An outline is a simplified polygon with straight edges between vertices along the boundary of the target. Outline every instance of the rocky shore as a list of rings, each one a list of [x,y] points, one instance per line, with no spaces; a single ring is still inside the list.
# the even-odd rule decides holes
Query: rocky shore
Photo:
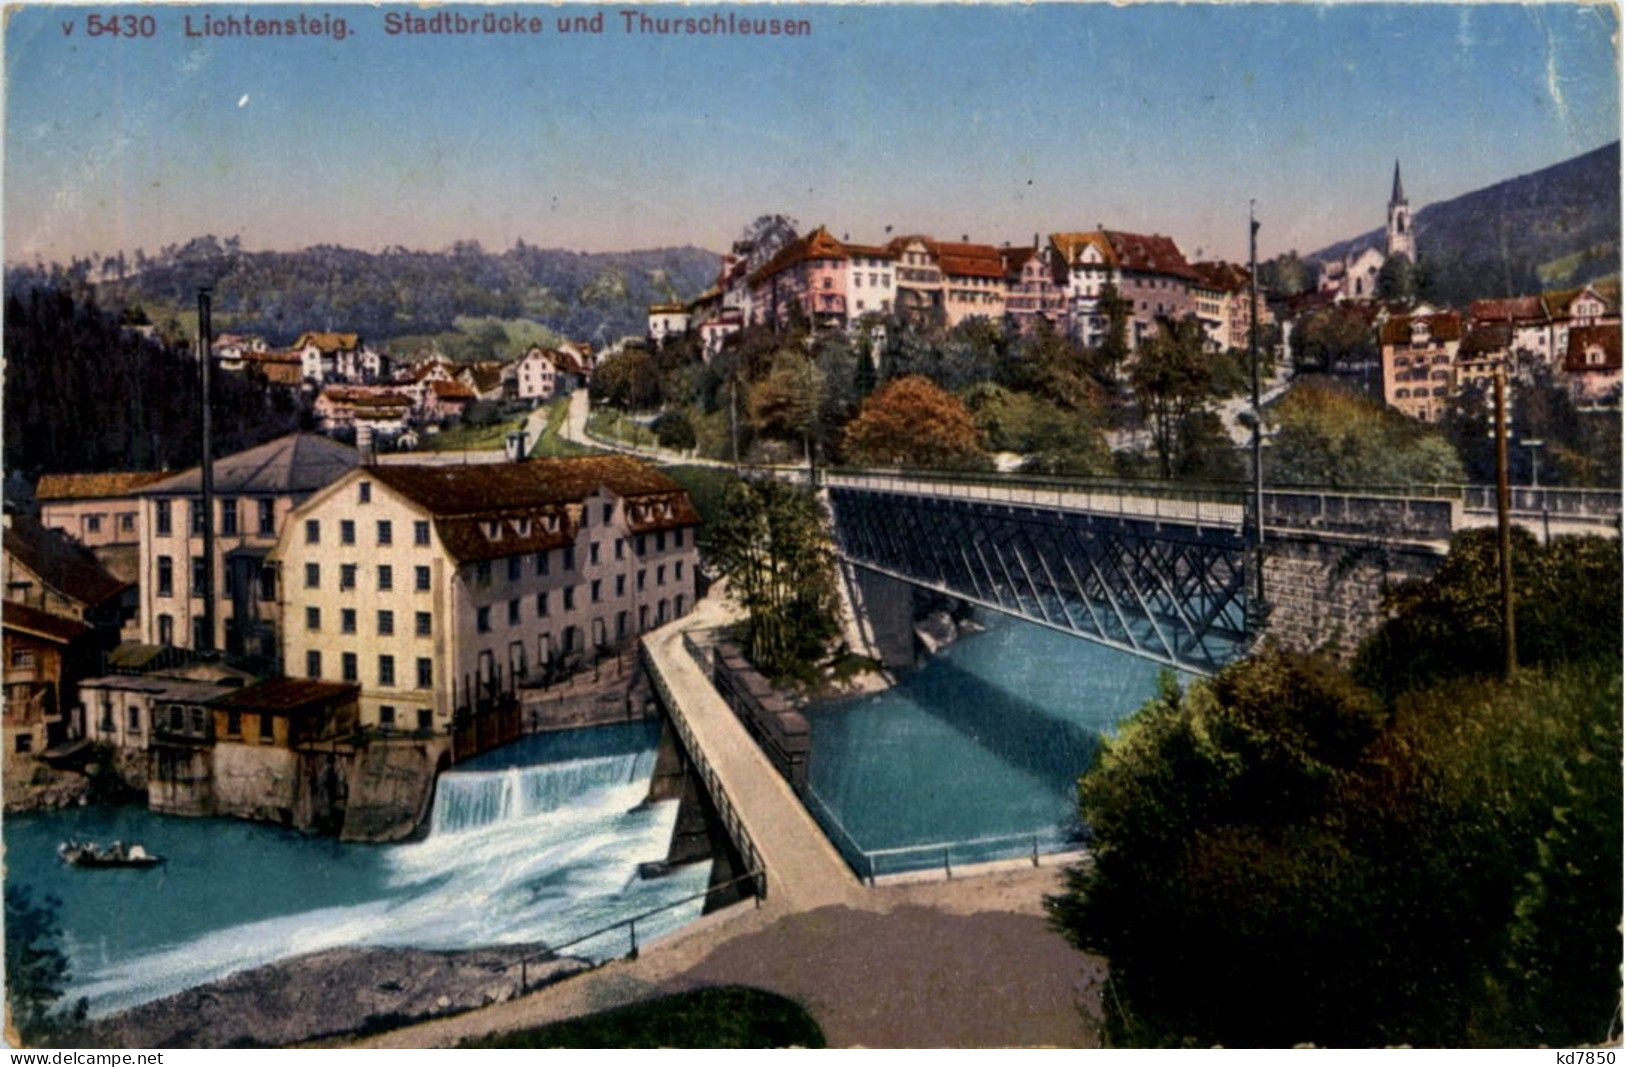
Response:
[[[68,1040],[73,1046],[107,1048],[186,1048],[281,1047],[341,1034],[365,1034],[512,999],[520,993],[521,974],[530,991],[591,967],[585,961],[568,957],[520,962],[545,951],[541,945],[520,945],[456,951],[434,951],[410,948],[354,947],[332,949],[259,967],[94,1021]]]

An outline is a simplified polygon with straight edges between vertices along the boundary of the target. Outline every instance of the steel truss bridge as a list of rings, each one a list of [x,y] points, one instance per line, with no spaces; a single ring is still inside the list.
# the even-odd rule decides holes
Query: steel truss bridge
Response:
[[[827,491],[840,556],[853,565],[1194,673],[1207,675],[1245,651],[1261,630],[1264,612],[1256,594],[1259,554],[1249,551],[1247,493],[1238,487],[1203,488],[919,473],[838,470],[817,472],[817,483]],[[1402,543],[1443,553],[1454,531],[1481,524],[1486,497],[1480,487],[1444,487],[1432,490],[1273,490],[1263,496],[1265,539],[1286,536],[1351,544]],[[1618,533],[1621,494],[1606,491],[1520,490],[1514,517],[1539,531]]]

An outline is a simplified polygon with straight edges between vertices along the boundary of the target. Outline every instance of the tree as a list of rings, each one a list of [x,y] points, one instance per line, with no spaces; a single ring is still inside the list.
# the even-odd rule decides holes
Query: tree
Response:
[[[1466,676],[1492,676],[1501,669],[1501,601],[1496,530],[1486,529],[1461,532],[1453,539],[1450,553],[1434,576],[1398,584],[1384,597],[1385,623],[1363,643],[1354,666],[1356,676],[1378,691],[1392,696],[1406,689]],[[1518,661],[1524,667],[1552,666],[1569,661],[1595,659],[1618,661],[1621,654],[1621,602],[1625,595],[1616,541],[1595,537],[1564,537],[1542,546],[1521,527],[1514,527],[1512,558]]]
[[[1419,297],[1419,275],[1416,266],[1407,254],[1391,255],[1386,258],[1377,278],[1377,295],[1381,300],[1411,302]]]
[[[56,914],[62,902],[47,895],[36,904],[27,886],[11,884],[5,888],[5,919],[6,993],[11,1025],[24,1041],[36,1045],[47,1042],[83,1023],[88,1005],[83,997],[63,1010],[55,1008],[72,976],[68,960],[59,946],[62,931]]]
[[[696,436],[694,428],[686,413],[680,410],[665,411],[653,421],[651,426],[661,447],[677,450],[688,450],[696,447]]]
[[[842,448],[849,461],[884,466],[982,469],[988,462],[982,435],[964,404],[923,377],[914,376],[888,381],[865,400],[857,416],[846,426]]]
[[[1336,306],[1317,310],[1303,317],[1292,332],[1293,364],[1299,373],[1315,372],[1347,376],[1358,376],[1368,390],[1375,387],[1375,371],[1380,365],[1380,354],[1374,329],[1356,310]]]
[[[752,662],[771,676],[806,677],[839,631],[834,549],[826,534],[829,518],[815,496],[806,489],[773,479],[751,482],[734,479],[723,495],[718,522],[705,524],[705,554],[729,580],[729,594],[749,613],[746,642]]]
[[[964,400],[992,450],[1020,453],[1026,457],[1021,469],[1033,473],[1077,475],[1109,475],[1112,471],[1112,457],[1097,420],[1084,413],[1072,412],[1033,394],[1013,392],[994,383],[982,383],[965,392]]]
[[[1401,486],[1461,482],[1464,473],[1456,453],[1440,432],[1391,410],[1335,381],[1308,378],[1297,381],[1266,413],[1266,420],[1275,430],[1265,457],[1267,480],[1278,485],[1357,486]]]
[[[645,349],[629,347],[602,360],[594,372],[592,388],[595,395],[604,402],[624,410],[644,410],[658,406],[661,401],[661,381],[659,372],[652,356]]]
[[[1259,264],[1259,286],[1282,297],[1292,297],[1312,290],[1316,284],[1316,271],[1314,265],[1302,259],[1294,250]]]
[[[1127,323],[1132,310],[1131,302],[1123,298],[1114,283],[1108,282],[1102,286],[1099,298],[1099,310],[1106,319],[1107,329],[1099,349],[1099,359],[1108,379],[1115,379],[1130,353],[1127,338]]]
[[[750,386],[745,404],[750,424],[758,435],[794,443],[809,449],[818,430],[824,399],[826,380],[822,371],[806,354],[793,350],[782,351],[772,370],[766,377]]]
[[[765,214],[759,216],[746,226],[734,246],[734,253],[745,256],[748,270],[754,271],[767,263],[779,250],[797,239],[798,227],[796,220],[782,214]]]
[[[1185,420],[1204,406],[1211,387],[1211,368],[1203,350],[1202,325],[1193,316],[1183,320],[1160,322],[1157,336],[1141,348],[1139,357],[1130,369],[1129,378],[1143,415],[1150,427],[1161,478],[1173,478],[1179,459],[1179,440]]]

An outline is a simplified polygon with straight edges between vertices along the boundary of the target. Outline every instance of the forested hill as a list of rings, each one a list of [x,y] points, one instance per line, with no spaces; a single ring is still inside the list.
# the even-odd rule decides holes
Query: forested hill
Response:
[[[294,252],[245,251],[237,240],[206,236],[148,255],[79,261],[64,268],[7,267],[7,292],[16,293],[42,281],[93,281],[101,307],[141,306],[155,321],[194,305],[198,285],[213,284],[216,329],[262,335],[273,344],[288,344],[306,329],[354,331],[373,341],[451,331],[459,318],[529,319],[565,337],[601,343],[644,331],[649,303],[692,298],[716,281],[718,255],[693,247],[614,253],[586,253],[534,247],[521,242],[503,252],[488,252],[476,242],[460,242],[443,251],[417,251],[396,247],[376,253],[334,246],[317,246]]]
[[[1618,272],[1620,257],[1620,142],[1614,142],[1556,165],[1448,200],[1427,205],[1414,213],[1419,259],[1429,276],[1431,298],[1458,305],[1475,298],[1524,294],[1582,284]],[[1380,245],[1385,230],[1379,228],[1304,257],[1319,263],[1340,257],[1348,250]]]

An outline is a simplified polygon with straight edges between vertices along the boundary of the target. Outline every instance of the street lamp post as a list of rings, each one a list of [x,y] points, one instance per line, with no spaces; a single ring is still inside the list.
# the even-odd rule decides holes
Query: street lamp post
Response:
[[[1251,401],[1253,421],[1251,440],[1253,475],[1253,557],[1255,576],[1254,599],[1259,611],[1263,610],[1265,599],[1263,568],[1264,517],[1263,502],[1262,433],[1260,378],[1260,358],[1258,341],[1259,323],[1256,238],[1260,226],[1254,214],[1256,202],[1250,200],[1249,205],[1249,342],[1251,377]]]

